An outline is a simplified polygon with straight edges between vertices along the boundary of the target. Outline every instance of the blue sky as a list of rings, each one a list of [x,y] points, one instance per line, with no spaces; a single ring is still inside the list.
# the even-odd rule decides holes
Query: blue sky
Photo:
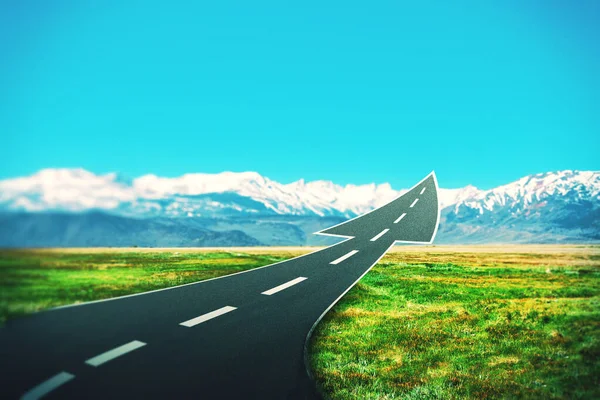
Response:
[[[131,177],[149,173],[173,177],[187,172],[256,171],[278,181],[328,179],[340,183],[390,182],[394,187],[409,187],[434,168],[442,187],[457,187],[469,184],[487,188],[506,183],[527,174],[560,169],[600,169],[600,45],[600,1],[482,1],[297,2],[179,2],[56,2],[3,2],[0,8],[0,119],[1,145],[0,178],[25,175],[46,167],[82,167],[97,173],[116,171]]]

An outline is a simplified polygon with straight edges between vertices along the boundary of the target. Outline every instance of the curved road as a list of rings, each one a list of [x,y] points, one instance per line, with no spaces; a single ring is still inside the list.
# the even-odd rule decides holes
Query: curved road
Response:
[[[310,399],[319,397],[305,365],[305,346],[312,329],[322,317],[396,242],[431,243],[437,230],[439,215],[436,177],[433,172],[404,195],[373,211],[318,233],[346,237],[345,241],[319,251],[276,264],[216,279],[135,295],[55,309],[8,322],[0,331],[0,397],[4,399],[67,398],[201,398],[212,399],[247,398],[278,399],[287,398]]]

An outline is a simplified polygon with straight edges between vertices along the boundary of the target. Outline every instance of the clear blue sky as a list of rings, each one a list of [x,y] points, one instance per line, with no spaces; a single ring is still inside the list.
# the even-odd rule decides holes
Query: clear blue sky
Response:
[[[600,169],[600,1],[465,1],[313,2],[215,1],[183,2],[165,1],[113,2],[56,1],[10,1],[0,4],[0,178],[25,175],[46,167],[82,167],[97,173],[116,171],[131,177],[149,173],[173,177],[187,172],[256,171],[278,181],[329,179],[339,183],[389,182],[395,187],[407,187],[435,168],[442,187],[459,187],[470,183],[486,189],[531,173],[563,169]]]

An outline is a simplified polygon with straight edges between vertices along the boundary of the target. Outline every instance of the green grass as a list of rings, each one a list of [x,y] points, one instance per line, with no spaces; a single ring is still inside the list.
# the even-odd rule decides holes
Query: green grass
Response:
[[[374,268],[326,317],[318,327],[311,343],[312,365],[315,377],[325,393],[336,399],[397,399],[501,398],[600,398],[600,269],[596,266],[557,267],[508,263],[498,259],[493,267],[463,266],[451,262],[441,263],[421,262],[403,263],[401,256],[391,255]]]
[[[482,247],[453,247],[404,248],[388,255],[345,296],[319,325],[312,339],[310,350],[313,373],[324,393],[335,399],[556,398],[600,398],[600,263],[598,246],[516,246]],[[96,249],[56,250],[0,251],[0,321],[56,306],[106,298],[188,283],[254,268],[289,258],[307,250],[280,249],[227,251],[201,250]]]
[[[8,319],[57,306],[102,299],[168,287],[212,278],[266,265],[289,258],[289,255],[273,255],[224,252],[126,252],[105,250],[101,251],[79,252],[48,250],[29,251],[25,250],[7,251],[0,251],[0,325]]]

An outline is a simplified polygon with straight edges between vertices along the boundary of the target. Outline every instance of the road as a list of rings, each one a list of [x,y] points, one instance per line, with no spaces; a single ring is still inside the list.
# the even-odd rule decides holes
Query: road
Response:
[[[320,397],[308,370],[306,348],[310,334],[320,319],[397,241],[431,243],[440,222],[436,178],[433,172],[404,195],[373,211],[318,233],[346,237],[345,241],[319,251],[276,264],[224,277],[162,290],[51,310],[8,322],[0,331],[0,397],[4,399],[67,398],[204,398],[208,399],[249,398],[274,399],[311,399]]]

